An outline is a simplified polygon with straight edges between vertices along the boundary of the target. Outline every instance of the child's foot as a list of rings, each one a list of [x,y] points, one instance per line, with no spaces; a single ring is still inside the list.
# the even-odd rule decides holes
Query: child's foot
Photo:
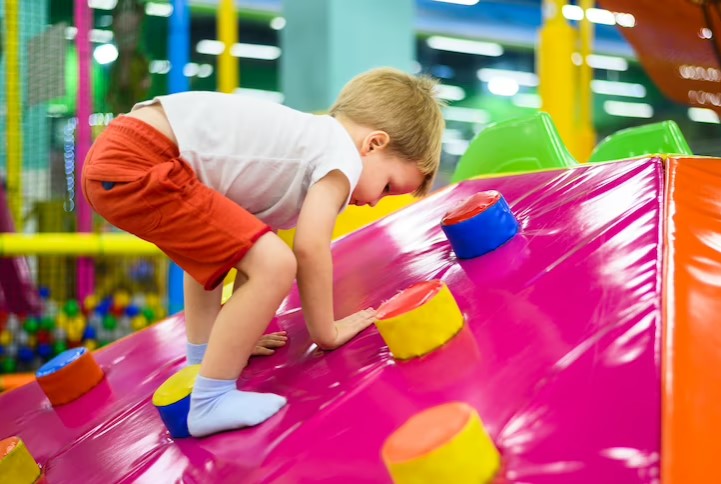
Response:
[[[191,395],[190,410],[188,416],[188,426],[190,434],[196,437],[200,437],[223,431],[256,425],[266,420],[279,411],[287,402],[286,398],[272,393],[258,393],[237,391],[235,380],[218,380],[198,376]]]
[[[186,345],[186,357],[188,365],[195,365],[201,363],[207,348],[207,344],[194,344],[187,342]]]

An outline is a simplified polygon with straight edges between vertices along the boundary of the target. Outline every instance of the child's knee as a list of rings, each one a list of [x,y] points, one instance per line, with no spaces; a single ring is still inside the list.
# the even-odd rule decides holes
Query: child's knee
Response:
[[[297,268],[297,261],[291,248],[276,235],[272,233],[267,233],[258,239],[248,253],[238,265],[237,269],[246,275],[249,279],[262,278],[280,289],[289,290],[296,276]]]

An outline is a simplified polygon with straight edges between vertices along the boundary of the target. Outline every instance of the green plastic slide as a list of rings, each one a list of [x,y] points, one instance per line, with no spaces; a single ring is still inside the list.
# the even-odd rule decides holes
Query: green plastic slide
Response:
[[[562,141],[550,116],[544,112],[538,112],[530,116],[503,121],[489,125],[474,138],[466,151],[459,161],[452,178],[453,183],[482,175],[522,173],[557,168],[569,168],[579,166]]]
[[[694,155],[691,150],[678,125],[672,120],[623,129],[603,139],[595,148],[589,159],[591,163],[625,159],[646,155],[657,154],[669,154]]]

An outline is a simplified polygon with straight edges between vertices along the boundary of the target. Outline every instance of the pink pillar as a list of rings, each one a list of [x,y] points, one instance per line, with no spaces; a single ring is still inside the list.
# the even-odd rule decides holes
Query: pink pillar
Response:
[[[74,11],[75,24],[77,29],[76,44],[78,58],[79,76],[77,99],[77,109],[76,154],[75,192],[77,215],[77,233],[92,232],[92,213],[79,185],[84,161],[92,142],[92,136],[89,121],[92,110],[91,61],[90,31],[92,15],[87,0],[75,0]],[[77,292],[78,300],[82,303],[86,296],[93,292],[94,284],[94,273],[93,260],[79,256],[77,268]]]

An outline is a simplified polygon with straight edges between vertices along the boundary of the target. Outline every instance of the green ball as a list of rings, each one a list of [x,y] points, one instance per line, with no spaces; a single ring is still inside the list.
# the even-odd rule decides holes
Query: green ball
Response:
[[[142,312],[149,324],[155,321],[155,313],[153,309],[151,308],[146,307]]]
[[[54,353],[57,355],[67,350],[67,345],[65,341],[56,341],[53,346]]]
[[[73,299],[69,299],[64,306],[64,310],[65,314],[71,317],[77,316],[78,315],[80,311],[80,307],[77,301]]]
[[[103,318],[102,325],[106,330],[114,330],[117,326],[117,320],[114,315],[108,314]]]
[[[48,316],[44,316],[40,321],[39,325],[39,329],[46,331],[52,331],[55,327],[55,323],[54,319]]]
[[[37,318],[31,317],[25,321],[24,326],[24,330],[29,334],[36,334],[40,326],[40,324]]]
[[[17,365],[16,360],[13,358],[5,358],[2,362],[2,366],[1,368],[3,373],[13,373],[16,371]]]

